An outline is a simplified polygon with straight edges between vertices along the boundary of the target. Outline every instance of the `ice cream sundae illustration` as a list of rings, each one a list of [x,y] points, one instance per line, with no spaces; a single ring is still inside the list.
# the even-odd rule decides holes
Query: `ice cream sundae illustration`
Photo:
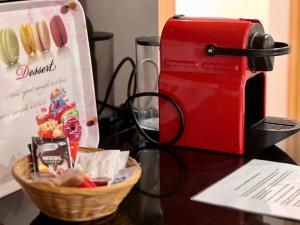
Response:
[[[50,103],[49,107],[43,106],[45,107],[40,108],[39,113],[36,117],[36,121],[38,126],[38,136],[46,138],[59,138],[68,137],[70,143],[72,158],[75,159],[76,153],[79,147],[79,144],[82,132],[82,127],[79,120],[79,113],[76,108],[76,104],[68,98],[64,89],[62,88],[56,88],[51,92],[50,97]]]

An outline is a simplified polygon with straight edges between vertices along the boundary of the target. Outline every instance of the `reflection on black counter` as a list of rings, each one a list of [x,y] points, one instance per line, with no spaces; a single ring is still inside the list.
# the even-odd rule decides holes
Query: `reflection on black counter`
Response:
[[[232,209],[194,202],[190,200],[193,195],[203,190],[232,172],[253,158],[296,164],[294,160],[290,157],[286,153],[276,146],[272,146],[262,151],[254,151],[250,154],[244,156],[240,156],[175,147],[171,147],[168,149],[153,149],[153,146],[147,148],[147,143],[142,149],[137,150],[138,147],[131,145],[137,152],[136,157],[142,165],[143,172],[142,177],[135,191],[137,191],[142,195],[141,199],[149,198],[156,202],[156,207],[152,207],[150,212],[161,210],[161,218],[163,218],[163,224],[202,224],[239,225],[246,224],[250,225],[254,224],[261,225],[266,224],[264,220],[271,217],[252,214]],[[126,142],[130,142],[127,136],[118,140],[126,140],[125,143],[117,143],[121,146],[126,146]],[[139,136],[135,135],[136,140],[140,140]],[[156,223],[152,224],[160,224],[160,220]],[[159,168],[156,166],[159,162]],[[134,134],[134,130],[130,131]],[[145,224],[151,224],[146,222]]]
[[[292,158],[277,146],[273,146],[262,151],[254,152],[248,155],[241,156],[175,147],[161,149],[150,147],[146,144],[144,148],[139,149],[140,144],[140,139],[134,127],[122,125],[115,129],[116,134],[101,140],[100,147],[107,149],[116,149],[131,150],[131,156],[136,158],[141,163],[142,169],[142,176],[140,181],[120,205],[117,212],[107,217],[92,221],[80,222],[68,222],[51,218],[40,212],[26,196],[23,192],[19,191],[0,200],[0,224],[9,225],[69,225],[73,224],[92,225],[163,225],[180,225],[184,224],[191,225],[258,225],[277,224],[269,221],[275,220],[275,218],[212,205],[191,201],[190,198],[201,190],[203,190],[232,172],[254,158],[296,164]],[[277,218],[278,224],[284,224],[287,220]],[[295,225],[300,223],[293,222]]]
[[[244,157],[234,157],[230,155],[200,151],[192,151],[172,148],[176,153],[185,168],[185,175],[182,187],[173,195],[166,198],[162,198],[161,202],[166,222],[165,224],[169,224],[173,223],[175,219],[173,215],[180,212],[182,216],[178,217],[176,215],[176,224],[185,224],[188,220],[190,224],[239,224],[243,217],[243,213],[237,211],[219,207],[216,207],[205,204],[196,203],[190,200],[191,196],[206,188],[213,183],[227,175],[245,163]],[[161,188],[163,193],[170,185],[170,177],[176,176],[177,171],[173,168],[176,168],[172,161],[171,162],[165,154],[161,154]],[[219,218],[215,218],[217,214]]]
[[[130,219],[128,214],[126,210],[123,210],[122,208],[113,214],[104,218],[98,220],[83,222],[70,222],[64,221],[49,217],[45,214],[41,213],[34,219],[30,225],[80,225],[117,225],[121,224],[128,225],[134,224]]]
[[[7,225],[29,225],[33,218],[35,218],[37,214],[38,216],[39,211],[37,207],[31,202],[24,192],[20,191],[11,194],[5,197],[0,199],[0,224]]]

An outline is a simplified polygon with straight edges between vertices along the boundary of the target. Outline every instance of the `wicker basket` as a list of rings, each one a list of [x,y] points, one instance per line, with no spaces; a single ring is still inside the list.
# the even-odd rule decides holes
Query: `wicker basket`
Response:
[[[40,210],[47,215],[59,219],[69,221],[84,221],[96,219],[106,216],[115,212],[121,202],[130,191],[133,186],[137,183],[141,175],[141,167],[135,160],[129,157],[127,164],[127,166],[135,166],[136,168],[132,176],[120,183],[109,186],[105,186],[93,188],[58,187],[50,187],[49,185],[38,183],[31,183],[30,178],[32,166],[31,156],[27,155],[14,163],[12,170],[13,175]],[[89,152],[99,151],[101,149],[93,148],[80,148],[80,151]]]

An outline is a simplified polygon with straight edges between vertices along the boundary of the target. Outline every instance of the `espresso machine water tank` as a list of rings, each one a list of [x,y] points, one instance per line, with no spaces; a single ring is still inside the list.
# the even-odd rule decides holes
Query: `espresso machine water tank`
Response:
[[[158,92],[158,80],[160,69],[160,53],[159,49],[160,41],[160,36],[144,36],[136,38],[136,50],[137,82],[137,93],[150,92]],[[159,121],[158,98],[153,96],[145,96],[137,99],[136,104],[137,102],[137,114],[139,125],[142,129],[150,131],[158,131],[159,127]]]

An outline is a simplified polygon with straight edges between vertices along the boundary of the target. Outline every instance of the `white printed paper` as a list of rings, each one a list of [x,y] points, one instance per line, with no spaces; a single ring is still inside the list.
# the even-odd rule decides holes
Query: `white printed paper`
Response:
[[[74,168],[81,170],[89,174],[90,177],[95,179],[100,178],[108,178],[112,180],[115,178],[119,171],[119,170],[124,169],[128,160],[129,151],[112,150],[104,150],[106,151],[91,152],[93,153],[78,152],[75,161]]]
[[[251,212],[293,219],[300,220],[300,166],[261,160],[253,160],[248,163],[231,174],[219,181],[215,184],[191,198],[192,200],[216,205],[239,209]]]
[[[119,171],[125,168],[128,160],[129,155],[129,151],[120,151],[120,155],[116,166],[116,170],[115,173],[116,171],[115,177],[119,172]]]

